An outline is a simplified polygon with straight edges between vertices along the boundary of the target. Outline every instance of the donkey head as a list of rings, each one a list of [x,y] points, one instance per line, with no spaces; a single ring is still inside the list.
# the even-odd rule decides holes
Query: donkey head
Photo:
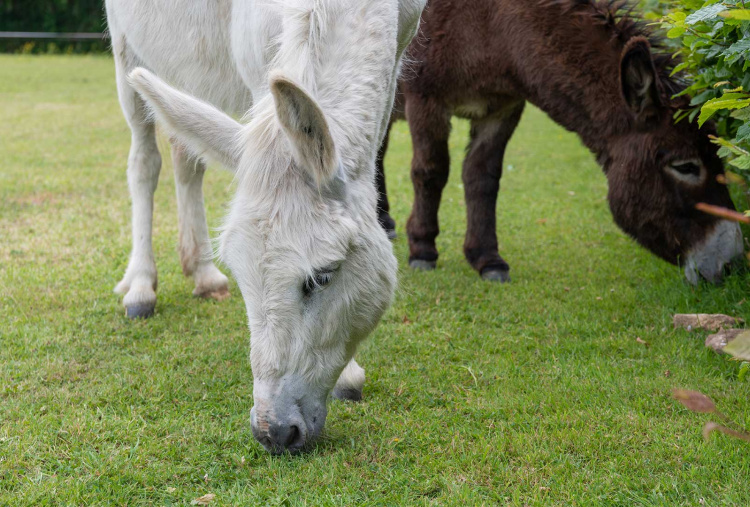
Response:
[[[220,256],[234,276],[245,301],[251,333],[251,361],[254,378],[254,407],[251,413],[253,434],[270,452],[300,451],[304,444],[320,434],[326,418],[326,398],[354,353],[358,342],[369,335],[390,303],[395,288],[397,267],[389,240],[378,224],[375,211],[375,188],[370,178],[373,168],[350,180],[352,159],[341,155],[339,146],[345,142],[315,99],[301,85],[279,73],[270,75],[270,92],[254,107],[252,120],[246,127],[206,104],[173,89],[147,71],[137,68],[130,76],[131,84],[139,91],[157,117],[177,140],[201,155],[207,155],[236,170],[238,187],[220,240]],[[379,115],[386,116],[387,101],[384,96]]]
[[[623,100],[629,112],[629,128],[611,139],[602,157],[609,184],[609,203],[616,223],[641,244],[667,261],[683,265],[689,281],[696,284],[700,276],[712,282],[720,281],[724,266],[743,252],[742,235],[738,225],[703,213],[695,209],[695,205],[701,202],[734,209],[728,190],[722,182],[723,168],[715,146],[709,141],[710,127],[698,128],[696,124],[685,121],[675,124],[672,116],[679,105],[671,102],[657,71],[647,40],[636,36],[628,42],[622,54],[620,76]]]

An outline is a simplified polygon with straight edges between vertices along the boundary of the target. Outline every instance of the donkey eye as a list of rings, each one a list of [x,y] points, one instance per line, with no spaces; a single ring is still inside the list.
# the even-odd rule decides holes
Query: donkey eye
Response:
[[[678,162],[670,164],[672,168],[683,175],[687,175],[700,176],[701,166],[697,163],[693,161],[688,161],[684,162]]]
[[[313,277],[308,277],[305,281],[302,288],[303,294],[306,296],[310,296],[315,290],[320,289],[330,284],[333,279],[333,271],[325,271],[323,272],[316,272]]]
[[[688,160],[684,160],[674,161],[668,164],[667,169],[673,178],[679,181],[693,185],[698,184],[702,181],[704,174],[704,169],[700,160],[696,159],[692,159]]]

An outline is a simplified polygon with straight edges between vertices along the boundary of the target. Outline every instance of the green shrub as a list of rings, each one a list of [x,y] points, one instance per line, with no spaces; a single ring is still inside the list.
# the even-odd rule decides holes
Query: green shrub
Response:
[[[678,43],[683,62],[674,71],[685,71],[691,79],[691,85],[683,92],[692,97],[689,109],[680,113],[676,119],[697,121],[701,124],[710,119],[716,120],[719,136],[714,142],[721,145],[720,153],[746,180],[750,180],[750,71],[750,2],[746,3],[742,0],[650,0],[645,7],[653,10],[662,9],[664,14],[659,22],[666,31],[668,37]]]

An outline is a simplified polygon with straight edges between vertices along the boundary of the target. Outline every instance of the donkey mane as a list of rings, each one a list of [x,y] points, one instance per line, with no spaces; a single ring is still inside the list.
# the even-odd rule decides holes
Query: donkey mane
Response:
[[[642,37],[647,39],[652,48],[653,61],[665,91],[671,96],[681,92],[687,85],[679,74],[673,75],[674,68],[679,64],[679,60],[666,47],[664,36],[652,29],[637,11],[638,7],[632,0],[543,0],[543,7],[559,7],[562,11],[562,15],[574,15],[587,17],[596,24],[601,26],[609,32],[622,44],[635,37]]]
[[[320,63],[315,60],[319,52],[321,42],[329,28],[329,18],[335,18],[336,14],[345,8],[345,4],[339,0],[276,0],[280,10],[283,14],[284,24],[281,32],[276,39],[275,43],[279,50],[271,66],[273,68],[283,68],[286,73],[291,74],[312,92],[316,92],[315,67]],[[298,75],[294,75],[295,70]]]

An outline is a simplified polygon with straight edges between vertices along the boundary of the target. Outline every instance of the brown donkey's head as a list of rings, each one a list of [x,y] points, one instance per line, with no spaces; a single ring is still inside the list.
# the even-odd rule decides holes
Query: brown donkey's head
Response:
[[[710,127],[699,128],[694,122],[683,121],[675,124],[673,114],[684,103],[670,98],[675,91],[674,83],[664,77],[661,60],[655,63],[648,40],[643,37],[633,37],[626,44],[621,57],[620,68],[621,97],[629,113],[628,128],[621,129],[609,139],[600,157],[609,182],[609,203],[616,223],[642,245],[669,262],[684,266],[687,279],[695,283],[702,277],[715,283],[720,280],[725,265],[743,252],[742,235],[738,225],[706,214],[694,208],[700,202],[734,209],[727,187],[721,183],[724,171],[715,146],[709,141]]]

